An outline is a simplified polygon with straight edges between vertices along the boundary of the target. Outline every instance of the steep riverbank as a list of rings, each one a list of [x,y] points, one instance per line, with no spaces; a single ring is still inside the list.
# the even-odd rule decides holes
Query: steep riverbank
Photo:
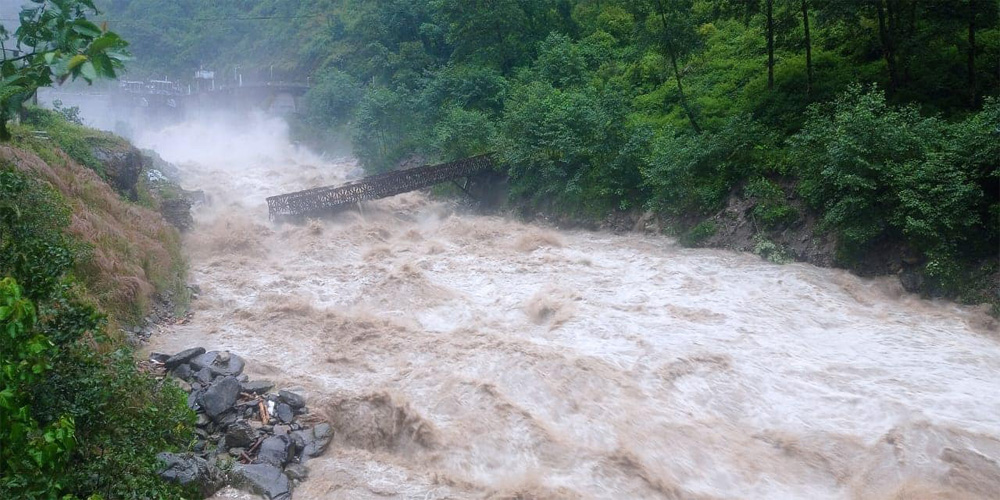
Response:
[[[152,338],[151,349],[170,353],[195,344],[246,355],[252,376],[298,387],[334,427],[334,441],[325,455],[310,462],[310,479],[296,492],[297,498],[522,497],[737,498],[986,498],[999,487],[1000,430],[995,419],[1000,403],[989,395],[1000,371],[996,324],[980,311],[918,299],[887,280],[863,280],[846,272],[797,264],[777,266],[747,254],[682,248],[663,237],[552,230],[493,217],[464,215],[415,193],[371,204],[363,211],[300,226],[272,226],[266,221],[265,195],[340,181],[358,174],[353,160],[322,160],[285,142],[280,123],[260,122],[233,135],[214,126],[187,124],[139,140],[181,167],[188,188],[204,189],[214,203],[196,214],[196,227],[186,239],[193,279],[202,289],[192,321]]]

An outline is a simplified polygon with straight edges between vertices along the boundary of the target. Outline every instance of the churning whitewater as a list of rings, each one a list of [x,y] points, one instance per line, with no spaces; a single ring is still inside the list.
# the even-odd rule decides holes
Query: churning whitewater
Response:
[[[181,166],[185,188],[205,190],[212,203],[197,209],[197,226],[186,238],[192,281],[202,289],[191,322],[155,334],[149,349],[170,353],[192,346],[231,350],[247,358],[252,376],[303,389],[313,409],[331,421],[337,435],[325,456],[309,461],[310,478],[294,491],[297,499],[429,498],[936,499],[996,498],[1000,489],[1000,348],[995,324],[980,311],[911,297],[889,280],[862,280],[845,272],[797,264],[778,266],[747,254],[684,248],[661,236],[552,230],[496,217],[461,214],[451,205],[413,193],[365,205],[364,209],[301,225],[271,225],[264,197],[343,181],[362,175],[354,160],[322,158],[290,144],[280,122],[260,118],[240,124],[238,131],[191,122],[138,138],[138,142]],[[219,499],[244,495],[225,489]]]

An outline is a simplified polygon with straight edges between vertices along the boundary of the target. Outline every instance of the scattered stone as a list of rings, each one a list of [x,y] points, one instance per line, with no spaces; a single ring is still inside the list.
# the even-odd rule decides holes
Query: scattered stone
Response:
[[[221,415],[218,419],[218,425],[220,429],[225,428],[237,422],[238,418],[236,412],[232,411],[228,411]]]
[[[217,376],[229,376],[234,377],[240,375],[244,369],[245,363],[243,359],[236,355],[228,353],[228,351],[210,351],[195,358],[190,361],[193,368],[199,370],[205,368],[209,368],[212,373]]]
[[[188,395],[187,403],[188,407],[197,412],[201,409],[197,401],[201,391],[194,390]]]
[[[248,488],[253,492],[262,495],[271,500],[285,500],[290,499],[290,485],[288,477],[284,474],[280,468],[266,464],[260,464],[244,465],[240,464],[233,467],[233,476],[238,485]]]
[[[285,390],[279,391],[279,396],[280,400],[287,404],[291,407],[296,409],[304,407],[306,403],[304,397],[295,393]]]
[[[292,455],[292,443],[288,436],[273,436],[264,440],[259,449],[257,457],[257,461],[261,463],[274,465],[279,467],[289,462]]]
[[[254,394],[264,394],[273,389],[275,383],[265,380],[260,380],[256,381],[250,381],[241,383],[241,388],[243,392]]]
[[[288,435],[292,428],[288,425],[275,425],[273,431],[275,435]]]
[[[289,424],[293,421],[294,417],[294,413],[291,406],[287,404],[283,403],[279,403],[276,408],[276,416],[280,421],[284,423]]]
[[[195,380],[199,383],[205,386],[209,385],[212,381],[214,377],[211,369],[206,367],[201,369],[196,373],[194,375]]]
[[[197,403],[203,408],[205,412],[213,421],[217,421],[220,416],[234,405],[238,397],[240,388],[239,382],[233,376],[226,376],[219,379],[205,390],[198,395]]]
[[[205,415],[205,414],[199,413],[197,416],[196,426],[199,427],[204,427],[211,423],[210,419]]]
[[[245,448],[250,446],[255,440],[257,436],[257,432],[247,421],[238,421],[228,427],[226,433],[226,440],[225,442],[227,447],[241,447]]]
[[[303,442],[302,451],[302,457],[316,457],[322,454],[329,444],[333,436],[333,429],[328,423],[321,423],[312,428],[300,431],[293,431],[292,436],[300,436]]]
[[[201,347],[194,348],[188,349],[169,357],[164,363],[168,370],[172,369],[193,359],[206,353],[205,349]]]
[[[289,464],[285,469],[285,474],[291,479],[300,481],[305,479],[308,475],[308,469],[305,465],[299,464]]]
[[[175,367],[172,371],[172,375],[180,379],[185,380],[190,379],[193,374],[190,366],[186,363],[182,363]]]
[[[184,486],[196,485],[201,493],[207,497],[211,495],[221,488],[224,482],[222,475],[219,470],[209,465],[204,459],[188,454],[176,454],[164,452],[156,456],[164,465],[158,473],[164,480],[176,483]]]

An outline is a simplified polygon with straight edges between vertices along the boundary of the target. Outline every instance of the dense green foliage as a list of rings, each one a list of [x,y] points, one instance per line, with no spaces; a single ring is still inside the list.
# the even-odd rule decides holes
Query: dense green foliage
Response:
[[[696,225],[690,215],[710,216],[736,194],[756,201],[753,216],[761,231],[778,230],[805,215],[783,199],[800,195],[839,242],[841,260],[848,265],[868,248],[889,242],[920,254],[929,274],[950,280],[959,261],[997,257],[1000,183],[997,172],[997,96],[1000,34],[997,2],[976,0],[366,0],[178,2],[168,7],[152,0],[107,0],[107,9],[136,44],[136,71],[190,71],[203,64],[229,74],[280,70],[282,79],[314,79],[303,127],[352,136],[355,153],[369,171],[389,170],[411,155],[437,161],[492,150],[510,173],[513,195],[523,202],[580,214],[649,207]]]
[[[79,78],[91,83],[99,77],[113,78],[127,56],[124,50],[126,44],[118,35],[91,22],[86,17],[97,13],[93,0],[33,0],[19,14],[19,25],[12,41],[7,29],[0,25],[0,50],[4,56],[0,67],[0,141],[11,139],[5,122],[19,110],[22,103],[33,95],[38,88]]]
[[[88,248],[65,235],[64,231],[69,222],[69,210],[59,194],[45,184],[7,166],[0,166],[0,385],[0,468],[0,498],[100,497],[105,498],[177,498],[180,492],[158,480],[155,453],[187,444],[194,421],[180,388],[159,382],[137,370],[130,350],[107,338],[105,316],[86,300],[82,286],[73,273],[78,260],[88,258]]]

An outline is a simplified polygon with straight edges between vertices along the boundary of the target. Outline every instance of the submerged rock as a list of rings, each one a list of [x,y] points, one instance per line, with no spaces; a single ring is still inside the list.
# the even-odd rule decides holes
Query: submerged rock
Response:
[[[246,465],[238,464],[233,467],[232,474],[235,485],[246,488],[255,493],[260,494],[271,500],[286,500],[291,498],[291,486],[288,478],[279,467],[266,464],[258,464]]]
[[[293,440],[300,444],[302,450],[301,455],[303,458],[310,457],[316,457],[322,454],[329,444],[333,436],[333,429],[328,423],[321,423],[312,428],[293,432],[291,433]]]
[[[258,462],[279,466],[283,466],[291,460],[293,448],[291,440],[286,435],[276,435],[268,438],[263,441],[258,452],[257,459]]]

